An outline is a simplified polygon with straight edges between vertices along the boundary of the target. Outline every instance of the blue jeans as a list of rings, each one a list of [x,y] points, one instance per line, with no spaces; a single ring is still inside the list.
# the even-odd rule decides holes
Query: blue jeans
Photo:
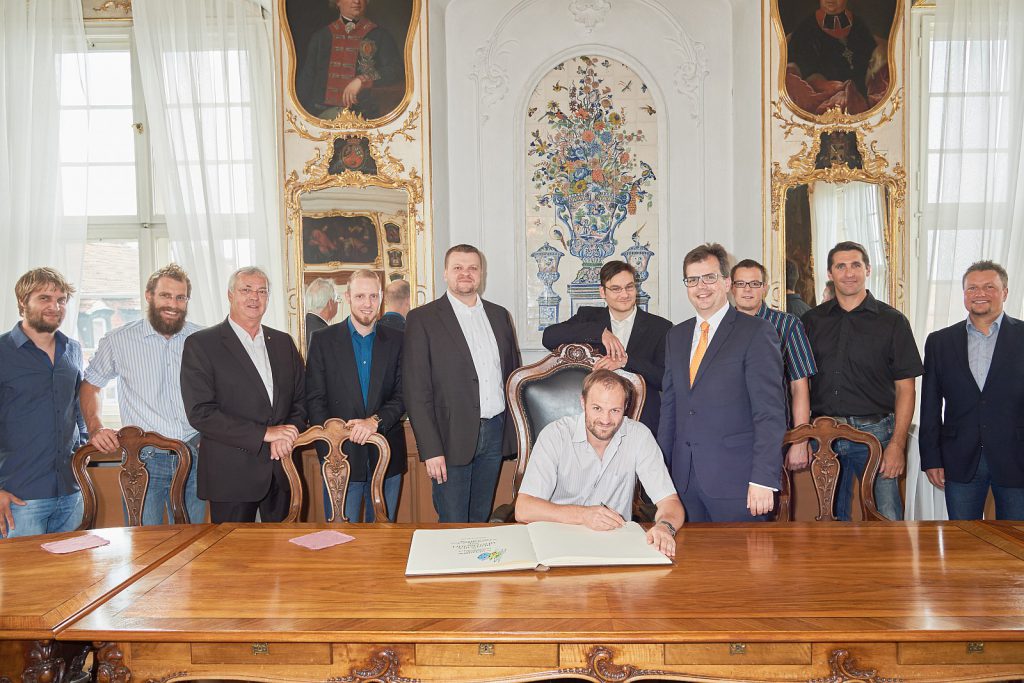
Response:
[[[432,500],[441,523],[473,523],[489,521],[502,461],[502,448],[505,412],[488,419],[482,419],[474,456],[469,464],[458,466],[447,464],[447,481],[441,484],[432,480]]]
[[[996,518],[1000,520],[1024,520],[1024,488],[1002,487],[992,484],[984,450],[983,449],[976,472],[971,482],[963,483],[945,480],[945,497],[949,519],[954,520],[982,520],[988,491],[991,486],[996,508]]]
[[[376,521],[370,491],[370,481],[350,482],[347,489],[345,505],[345,515],[351,523],[359,522],[361,518],[366,523],[372,523]],[[402,480],[402,474],[397,474],[384,479],[383,492],[387,511],[388,521],[395,521]],[[330,504],[325,485],[325,510],[330,510]]]
[[[140,458],[145,465],[149,476],[149,480],[142,515],[142,525],[147,526],[164,524],[165,510],[167,523],[174,523],[170,502],[171,483],[178,461],[177,453],[145,446],[140,453]],[[192,460],[184,493],[184,500],[190,523],[201,524],[206,521],[206,502],[198,498],[196,494],[198,462],[198,434],[186,444],[190,449]],[[128,523],[127,511],[124,524]]]
[[[833,448],[838,456],[840,467],[840,474],[835,503],[835,514],[840,521],[850,521],[850,513],[855,480],[863,476],[869,453],[867,445],[840,439],[834,442]],[[886,478],[880,475],[876,476],[874,487],[875,500],[879,513],[891,520],[903,520],[903,504],[900,493],[898,478]],[[879,422],[869,422],[851,417],[848,422],[853,428],[873,434],[880,441],[883,451],[890,442],[894,428],[895,417],[891,414]]]
[[[45,499],[25,500],[26,506],[10,505],[14,521],[14,529],[10,531],[8,538],[73,531],[81,524],[84,512],[83,498],[79,491],[71,494]]]

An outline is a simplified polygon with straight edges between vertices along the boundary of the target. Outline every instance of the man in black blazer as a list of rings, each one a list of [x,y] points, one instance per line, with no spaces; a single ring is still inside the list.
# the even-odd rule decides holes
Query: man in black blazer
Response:
[[[307,285],[304,293],[305,317],[305,338],[307,354],[312,334],[317,331],[326,329],[338,311],[338,303],[335,298],[334,282],[327,278],[318,278]]]
[[[348,455],[351,476],[345,499],[345,515],[349,522],[359,522],[365,501],[365,522],[376,522],[369,485],[377,459],[376,447],[365,444],[371,434],[382,433],[390,445],[391,457],[386,471],[383,491],[389,519],[394,522],[403,474],[407,471],[405,434],[402,419],[405,410],[402,395],[401,364],[403,333],[379,324],[377,319],[381,300],[381,282],[376,274],[368,270],[361,270],[351,274],[344,296],[352,313],[347,319],[313,334],[307,356],[306,399],[310,424],[322,424],[331,417],[345,419],[353,434],[342,450]],[[331,510],[325,487],[325,511]]]
[[[1024,355],[1024,323],[1005,314],[1002,308],[1008,294],[1007,270],[992,261],[978,261],[968,268],[962,280],[968,319],[930,334],[926,340],[922,391],[920,444],[922,468],[933,485],[944,490],[950,520],[981,520],[989,488],[994,496],[997,519],[1024,520]]]
[[[484,300],[477,294],[483,277],[483,258],[478,248],[464,244],[451,247],[445,255],[444,270],[447,292],[434,301],[411,310],[407,319],[403,359],[403,379],[405,400],[420,454],[433,481],[433,502],[441,522],[487,522],[490,515],[502,458],[515,452],[514,424],[506,418],[505,381],[521,361],[511,317],[505,308]]]
[[[547,327],[543,332],[543,346],[552,351],[565,343],[585,343],[598,348],[606,356],[597,362],[595,369],[624,370],[641,375],[645,380],[647,393],[640,421],[657,435],[661,404],[660,393],[664,374],[665,338],[672,325],[669,320],[642,310],[637,305],[636,271],[628,262],[612,260],[601,267],[599,292],[607,307],[583,306],[569,320]]]
[[[189,423],[200,432],[198,480],[198,497],[209,501],[212,522],[255,522],[257,509],[263,522],[283,521],[289,509],[290,491],[280,460],[291,456],[293,442],[305,427],[304,367],[290,335],[261,325],[269,294],[269,281],[265,273],[257,267],[245,267],[232,274],[228,287],[230,314],[224,322],[191,335],[184,344],[181,373],[182,398]]]

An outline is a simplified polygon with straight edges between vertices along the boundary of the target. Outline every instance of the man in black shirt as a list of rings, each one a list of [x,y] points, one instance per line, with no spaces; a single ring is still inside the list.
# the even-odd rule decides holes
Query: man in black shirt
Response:
[[[870,272],[869,258],[863,246],[855,242],[841,242],[830,250],[827,261],[829,278],[835,284],[836,298],[820,305],[805,314],[803,322],[814,353],[818,374],[811,379],[811,416],[827,415],[877,436],[883,448],[881,467],[875,483],[875,497],[879,512],[889,519],[898,520],[904,517],[898,482],[905,469],[907,436],[915,405],[915,378],[923,373],[923,365],[908,321],[899,311],[875,299],[866,288],[866,279]],[[867,446],[838,439],[834,444],[841,466],[839,488],[836,498],[836,517],[849,521],[854,476],[862,476],[868,455]]]

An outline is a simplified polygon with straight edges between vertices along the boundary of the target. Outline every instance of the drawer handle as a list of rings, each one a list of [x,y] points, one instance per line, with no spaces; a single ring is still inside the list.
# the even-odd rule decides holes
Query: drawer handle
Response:
[[[478,646],[478,655],[485,656],[493,656],[495,653],[495,647],[493,643],[479,643]]]
[[[747,650],[747,643],[729,643],[729,655],[745,655]]]
[[[980,654],[984,653],[985,647],[985,642],[972,641],[967,643],[966,650],[968,654]]]
[[[255,657],[255,655],[264,655],[269,654],[269,648],[268,643],[264,642],[259,643],[253,643],[251,646],[252,653]]]

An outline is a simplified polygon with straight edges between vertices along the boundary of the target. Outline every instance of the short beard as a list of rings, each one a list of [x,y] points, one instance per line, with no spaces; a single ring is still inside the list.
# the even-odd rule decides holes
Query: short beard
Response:
[[[169,323],[164,321],[160,316],[160,311],[158,307],[154,306],[149,306],[147,312],[148,320],[155,331],[162,335],[169,336],[173,336],[182,330],[186,321],[187,309],[183,313],[176,321]]]
[[[25,322],[36,332],[44,334],[51,334],[56,332],[59,328],[63,321],[62,320],[56,324],[48,324],[43,321],[42,316],[36,317],[26,317]]]

